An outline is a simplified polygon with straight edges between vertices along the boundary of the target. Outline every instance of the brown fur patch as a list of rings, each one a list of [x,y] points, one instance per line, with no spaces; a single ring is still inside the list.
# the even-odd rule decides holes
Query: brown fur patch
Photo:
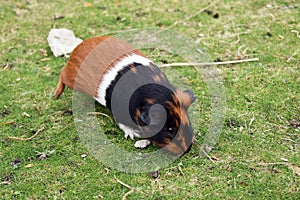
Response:
[[[180,122],[175,121],[176,125],[179,129],[174,139],[175,143],[171,141],[171,143],[167,149],[176,154],[180,152],[180,153],[184,153],[181,151],[186,151],[188,148],[188,146],[185,135],[190,133],[184,133],[185,127],[189,127],[190,123],[187,112],[187,106],[189,106],[192,101],[190,100],[190,96],[180,90],[176,90],[176,95],[173,96],[173,101],[176,103],[173,103],[169,101],[166,102],[170,109],[170,115],[177,116],[179,116],[180,120]]]
[[[180,123],[185,126],[185,125],[189,125],[189,122],[187,114],[183,107],[178,103],[174,105],[174,104],[169,101],[166,102],[170,109],[170,114],[175,116],[179,116],[180,120]],[[173,97],[175,102],[178,102],[177,98]]]
[[[162,148],[164,147],[167,151],[172,153],[176,155],[178,155],[182,154],[187,151],[188,148],[186,140],[184,136],[184,134],[181,130],[181,132],[178,132],[175,138],[172,140],[168,138],[164,138],[163,143],[159,143],[155,141],[151,141],[159,147]],[[192,142],[193,144],[194,139],[193,137]]]
[[[88,95],[94,97],[98,97],[97,90],[99,85],[102,80],[103,75],[106,74],[109,69],[115,66],[115,63],[127,55],[132,53],[146,57],[139,51],[131,45],[123,41],[113,37],[107,36],[101,36],[99,37],[91,38],[84,41],[74,49],[66,66],[62,69],[60,77],[60,82],[57,89],[56,96],[59,96],[62,92],[62,83],[72,89],[75,89]],[[76,81],[76,88],[73,87]]]
[[[179,142],[180,140],[180,144],[184,150],[184,151],[188,149],[184,135],[182,128],[181,129],[178,133],[177,132],[176,138]]]
[[[156,66],[151,62],[150,62],[149,66],[152,71],[154,71],[156,68]]]
[[[155,99],[150,98],[146,98],[145,100],[147,104],[154,104],[155,103]]]
[[[182,149],[176,144],[173,142],[172,142],[167,145],[169,146],[166,146],[167,151],[168,151],[176,155],[179,155],[183,153]]]
[[[137,74],[137,70],[134,66],[134,68],[131,68],[131,71],[135,74]]]
[[[158,75],[160,75],[161,79],[166,79],[166,77],[164,73],[162,72]]]
[[[154,81],[158,83],[161,82],[161,77],[159,75],[155,75],[152,77]]]
[[[190,124],[189,125],[189,120],[186,112],[182,113],[180,117],[181,123],[183,126],[189,126]]]
[[[130,65],[130,70],[135,74],[137,74],[137,70],[133,64]]]
[[[159,143],[156,141],[151,141],[159,147],[162,148],[170,143],[172,141],[168,138],[164,138],[163,141],[163,143]]]
[[[136,109],[135,114],[135,118],[134,118],[137,125],[140,125],[139,118],[141,113],[139,109]]]
[[[190,95],[181,90],[177,89],[175,93],[175,95],[176,97],[172,97],[174,98],[178,97],[176,98],[179,100],[180,104],[186,108],[188,108],[192,102],[192,100],[190,96],[188,96]]]
[[[106,36],[101,36],[103,37],[99,37],[88,39],[84,41],[75,48],[70,57],[65,67],[62,69],[60,77],[60,81],[66,85],[70,88],[73,89],[76,77],[81,65],[88,56],[93,49],[99,44],[110,37]]]

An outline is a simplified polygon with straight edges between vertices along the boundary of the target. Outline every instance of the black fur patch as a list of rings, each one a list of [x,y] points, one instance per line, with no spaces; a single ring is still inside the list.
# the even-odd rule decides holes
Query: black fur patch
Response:
[[[119,71],[115,79],[106,90],[106,97],[107,107],[112,111],[113,109],[113,114],[117,122],[133,128],[134,129],[138,129],[138,125],[143,126],[148,126],[150,123],[149,109],[154,104],[158,104],[164,107],[165,111],[162,110],[154,111],[156,115],[155,120],[160,123],[164,123],[165,124],[154,124],[153,126],[163,127],[158,133],[150,138],[161,144],[165,144],[165,138],[172,139],[176,134],[177,129],[176,124],[180,124],[180,116],[173,116],[168,106],[167,101],[175,104],[173,96],[174,98],[175,87],[170,84],[165,76],[157,66],[151,63],[150,66],[142,66],[138,63],[134,63],[125,67]],[[125,74],[129,75],[130,79],[126,80],[126,84],[118,84],[118,82]],[[165,123],[159,119],[160,117],[160,112],[167,112],[167,118]],[[112,109],[112,94],[117,100],[117,105],[116,103]],[[156,79],[157,75],[161,76],[160,82],[158,84]],[[130,99],[126,99],[125,95],[129,95],[131,93]],[[147,133],[142,133],[142,137],[147,137]],[[132,94],[133,89],[140,85]],[[137,70],[129,70],[134,67]],[[148,84],[144,84],[147,79]],[[118,85],[117,89],[115,92],[116,85]],[[150,125],[149,134],[151,131],[151,127]],[[128,109],[130,115],[128,117]],[[152,120],[151,125],[153,124]]]

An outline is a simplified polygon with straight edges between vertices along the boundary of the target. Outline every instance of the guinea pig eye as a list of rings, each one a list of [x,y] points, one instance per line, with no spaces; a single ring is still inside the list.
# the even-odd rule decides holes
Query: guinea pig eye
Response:
[[[168,129],[167,127],[167,132],[166,133],[169,138],[173,138],[174,137],[173,134],[173,128],[169,127]]]

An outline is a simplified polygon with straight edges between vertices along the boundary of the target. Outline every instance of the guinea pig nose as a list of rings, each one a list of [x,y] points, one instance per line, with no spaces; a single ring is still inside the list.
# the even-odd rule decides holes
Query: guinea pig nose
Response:
[[[181,156],[185,155],[186,154],[191,150],[193,143],[191,144],[190,145],[186,150]]]

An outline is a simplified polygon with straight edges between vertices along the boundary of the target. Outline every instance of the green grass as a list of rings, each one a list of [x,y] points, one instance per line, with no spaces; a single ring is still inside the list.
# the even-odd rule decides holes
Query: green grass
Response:
[[[6,1],[1,3],[0,16],[1,43],[0,48],[0,113],[0,199],[102,199],[120,199],[130,190],[116,181],[118,179],[135,188],[134,192],[128,195],[126,199],[300,199],[300,179],[295,172],[300,166],[299,144],[300,129],[291,125],[292,119],[300,125],[300,61],[299,39],[300,4],[295,0],[232,1],[232,0],[221,1],[207,9],[219,14],[219,19],[202,12],[187,21],[182,20],[208,5],[213,1],[175,1],[171,0],[157,1],[93,1],[91,7],[85,7],[85,1],[22,1]],[[227,99],[225,124],[217,144],[210,155],[214,160],[198,157],[198,148],[209,126],[210,112],[210,102],[206,87],[201,78],[192,68],[174,68],[183,75],[183,80],[196,94],[200,108],[200,117],[194,125],[197,135],[197,143],[191,152],[178,160],[166,169],[161,169],[158,179],[150,178],[147,173],[135,174],[128,174],[109,168],[95,159],[81,142],[76,130],[70,110],[72,109],[72,91],[67,89],[61,99],[55,101],[52,96],[55,89],[59,74],[67,59],[52,56],[46,38],[51,28],[67,28],[83,39],[127,29],[151,27],[168,27],[177,21],[178,23],[173,29],[195,39],[214,60],[232,60],[259,57],[257,62],[218,66],[221,71]],[[135,151],[132,147],[133,142],[124,140],[122,132],[105,117],[98,120],[106,125],[107,129],[118,134],[109,138],[121,147]],[[178,59],[158,51],[145,50],[146,54],[159,63],[159,59],[165,59],[170,63]],[[7,139],[8,136],[29,137],[42,127],[46,128],[40,135],[30,141],[16,141]],[[47,152],[55,150],[43,161],[36,156],[37,152]],[[40,53],[40,49],[47,49],[49,60],[43,61],[44,56]],[[54,20],[53,16],[63,15],[64,19]],[[17,158],[21,163],[13,164]],[[98,108],[103,112],[108,112],[102,108]],[[253,123],[248,125],[253,117]],[[289,160],[284,163],[283,158]]]

